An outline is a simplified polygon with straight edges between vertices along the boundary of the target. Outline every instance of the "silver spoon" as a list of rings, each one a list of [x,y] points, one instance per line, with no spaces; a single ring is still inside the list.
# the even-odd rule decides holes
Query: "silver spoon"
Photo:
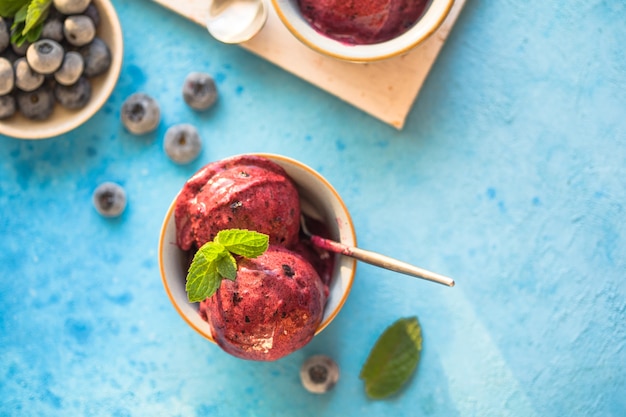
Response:
[[[263,28],[268,16],[268,8],[266,4],[266,0],[209,0],[209,9],[206,21],[206,26],[209,32],[214,38],[223,43],[234,44],[244,42],[251,39]]]
[[[313,245],[331,252],[342,254],[373,265],[397,272],[420,278],[451,287],[455,286],[455,281],[450,278],[406,263],[378,253],[350,246],[331,240],[312,234],[307,227],[305,215],[301,215],[301,229],[305,236],[310,240]]]

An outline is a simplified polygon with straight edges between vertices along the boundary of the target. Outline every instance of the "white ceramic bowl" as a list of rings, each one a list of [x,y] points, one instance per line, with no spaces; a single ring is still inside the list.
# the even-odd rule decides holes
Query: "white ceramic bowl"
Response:
[[[346,206],[337,192],[328,181],[313,169],[291,158],[270,154],[255,154],[272,160],[283,168],[296,184],[300,196],[302,211],[324,222],[328,228],[333,239],[348,245],[356,246],[356,237],[352,221]],[[195,330],[210,341],[214,342],[209,324],[201,318],[198,312],[198,303],[189,303],[185,289],[186,277],[186,254],[176,246],[176,231],[174,214],[175,198],[165,216],[162,226],[158,249],[160,270],[164,287],[171,302],[182,318]],[[322,321],[316,332],[317,335],[334,319],[344,304],[351,289],[357,264],[354,259],[339,255],[336,255],[329,296]]]
[[[77,110],[67,110],[56,103],[52,114],[47,120],[37,121],[28,119],[20,115],[19,111],[9,119],[0,120],[0,134],[21,139],[43,139],[61,135],[70,131],[81,125],[94,115],[104,104],[111,94],[117,82],[121,70],[123,55],[123,41],[121,25],[115,10],[110,0],[91,0],[99,11],[101,20],[97,30],[97,35],[108,45],[112,55],[111,66],[107,72],[99,76],[90,79],[92,90],[92,97],[84,108]]]
[[[297,0],[272,0],[273,6],[282,22],[293,35],[304,44],[323,55],[342,60],[354,62],[371,62],[389,58],[406,53],[424,41],[438,29],[448,15],[455,0],[430,0],[426,10],[418,21],[409,30],[395,38],[381,43],[362,45],[349,45],[330,38],[318,32],[305,20],[299,9]]]

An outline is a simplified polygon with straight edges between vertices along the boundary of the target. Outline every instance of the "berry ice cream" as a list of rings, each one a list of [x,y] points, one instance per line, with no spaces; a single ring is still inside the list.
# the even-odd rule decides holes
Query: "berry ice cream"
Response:
[[[319,32],[329,37],[348,44],[371,44],[383,42],[393,38],[405,32],[416,23],[423,13],[429,0],[299,0],[299,7],[306,20]]]
[[[281,167],[267,158],[245,155],[208,164],[194,175],[185,185],[176,201],[175,214],[178,247],[192,254],[204,244],[214,240],[218,232],[227,229],[246,229],[269,235],[270,246],[265,253],[253,260],[237,256],[237,274],[234,281],[223,279],[216,293],[200,303],[200,316],[209,323],[213,338],[226,352],[243,359],[267,361],[278,359],[302,347],[312,339],[321,322],[328,294],[328,288],[332,267],[332,258],[299,239],[300,202],[298,192],[293,182]]]
[[[268,361],[278,359],[306,345],[312,338],[321,321],[328,292],[312,265],[294,252],[277,246],[271,246],[264,254],[254,259],[242,259],[239,263],[236,281],[224,280],[216,294],[201,303],[200,314],[210,324],[213,336],[218,344],[227,352],[235,356],[246,359]]]
[[[294,245],[298,240],[300,213],[299,196],[294,184],[282,168],[268,159],[255,156],[239,156],[208,164],[197,173],[186,183],[177,200],[175,211],[178,246],[184,250],[202,246],[205,242],[212,241],[220,230],[235,228],[253,230],[270,236],[270,243],[289,247]]]

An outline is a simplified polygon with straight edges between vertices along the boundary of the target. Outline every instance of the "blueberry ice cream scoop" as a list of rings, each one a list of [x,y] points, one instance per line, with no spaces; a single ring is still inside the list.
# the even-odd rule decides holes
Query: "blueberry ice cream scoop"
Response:
[[[64,56],[64,48],[57,42],[50,39],[44,39],[35,42],[28,47],[26,54],[26,58],[31,68],[35,71],[41,74],[52,74],[61,66]]]

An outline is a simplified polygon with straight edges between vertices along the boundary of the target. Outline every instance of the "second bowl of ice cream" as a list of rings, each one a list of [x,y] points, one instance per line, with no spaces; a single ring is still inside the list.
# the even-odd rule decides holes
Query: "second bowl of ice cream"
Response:
[[[159,244],[159,262],[164,287],[175,309],[192,328],[230,354],[245,359],[266,361],[279,359],[304,346],[330,323],[339,312],[348,297],[354,277],[356,263],[353,259],[325,252],[312,246],[300,232],[300,219],[303,214],[316,232],[348,245],[356,245],[355,232],[348,210],[336,190],[318,172],[296,160],[278,155],[256,154],[235,156],[208,164],[187,181],[172,203],[164,219]],[[269,235],[269,249],[256,259],[239,259],[236,280],[223,280],[216,294],[198,303],[189,302],[185,284],[191,258],[201,245],[212,240],[221,230],[246,228]]]
[[[296,38],[312,49],[322,54],[334,58],[354,62],[371,62],[389,58],[406,53],[426,40],[439,28],[451,10],[454,0],[357,0],[353,1],[333,0],[272,0],[273,5],[281,21]]]

